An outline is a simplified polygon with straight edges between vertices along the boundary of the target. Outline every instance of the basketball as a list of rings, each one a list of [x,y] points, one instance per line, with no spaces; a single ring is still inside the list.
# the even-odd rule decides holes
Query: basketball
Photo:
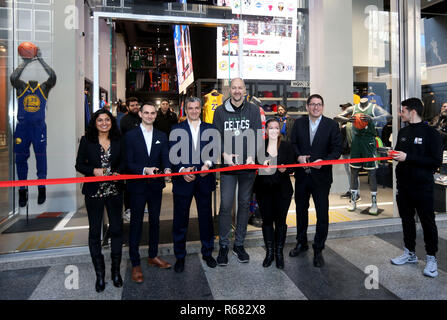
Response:
[[[368,122],[362,120],[362,116],[364,116],[364,114],[362,113],[356,113],[354,116],[355,119],[353,123],[354,127],[360,130],[365,128],[368,124]]]
[[[34,58],[37,54],[38,50],[38,47],[34,44],[31,42],[22,42],[19,46],[18,48],[18,52],[21,57],[26,59],[30,59]]]

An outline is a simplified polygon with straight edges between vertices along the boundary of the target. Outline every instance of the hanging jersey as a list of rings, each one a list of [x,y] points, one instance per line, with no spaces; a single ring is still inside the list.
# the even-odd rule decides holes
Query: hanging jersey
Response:
[[[130,61],[130,67],[136,69],[138,69],[142,67],[141,57],[140,54],[140,50],[136,50],[138,49],[132,51]]]
[[[267,139],[266,126],[266,118],[264,110],[262,107],[259,107],[260,111],[261,118],[262,132],[264,139]]]
[[[24,121],[36,123],[37,122],[43,122],[45,119],[45,111],[47,99],[42,90],[39,83],[34,89],[28,84],[24,91],[17,97],[18,101],[18,115],[17,117],[18,121]]]
[[[169,74],[167,72],[163,72],[161,75],[161,91],[169,91]]]
[[[214,113],[217,107],[223,103],[223,94],[220,94],[220,93],[216,96],[211,93],[208,93],[205,97],[205,103],[203,107],[203,121],[212,124],[213,122]]]
[[[363,129],[359,130],[354,126],[352,126],[352,133],[353,135],[362,136],[370,136],[374,137],[377,135],[375,127],[374,122],[370,119],[367,126]],[[364,109],[362,109],[360,104],[356,104],[353,111],[352,115],[354,115],[358,113],[362,113],[371,116],[369,117],[373,117],[375,116],[374,112],[375,104],[369,103],[367,107]]]
[[[370,103],[378,105],[382,107],[383,107],[383,102],[381,96],[374,94],[369,94],[367,97]]]

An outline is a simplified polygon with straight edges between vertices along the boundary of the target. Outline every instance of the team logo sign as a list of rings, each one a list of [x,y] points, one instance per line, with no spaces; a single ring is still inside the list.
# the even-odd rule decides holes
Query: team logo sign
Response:
[[[285,66],[284,63],[280,62],[276,64],[276,70],[279,72],[283,72],[285,70]]]
[[[224,71],[225,70],[229,69],[228,68],[228,63],[225,61],[221,61],[219,64],[219,69]]]
[[[26,96],[23,102],[24,108],[26,112],[36,112],[41,109],[40,108],[41,103],[40,98],[36,95],[30,95]]]

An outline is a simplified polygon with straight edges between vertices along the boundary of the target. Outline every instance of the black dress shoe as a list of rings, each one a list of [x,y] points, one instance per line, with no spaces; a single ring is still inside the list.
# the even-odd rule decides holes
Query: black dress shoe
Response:
[[[178,258],[174,266],[174,271],[178,273],[180,273],[184,271],[185,259],[183,258]]]
[[[38,203],[39,205],[44,203],[46,200],[46,188],[44,187],[38,187]]]
[[[289,256],[291,257],[295,257],[299,255],[299,254],[308,250],[309,248],[310,247],[306,244],[304,245],[300,243],[297,243],[296,247],[289,252]]]
[[[19,189],[19,206],[21,207],[25,207],[27,205],[28,199],[28,190],[26,189]]]
[[[323,267],[325,263],[323,258],[322,253],[321,251],[316,251],[315,250],[314,255],[313,263],[315,267],[319,268]]]
[[[203,256],[202,258],[206,263],[209,268],[215,268],[217,265],[217,263],[215,259],[211,256]]]

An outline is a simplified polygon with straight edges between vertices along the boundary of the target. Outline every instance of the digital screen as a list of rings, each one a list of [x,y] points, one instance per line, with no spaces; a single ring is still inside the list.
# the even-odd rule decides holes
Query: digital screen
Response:
[[[184,92],[190,84],[194,82],[193,70],[191,49],[190,32],[189,27],[184,25],[174,25],[174,40],[176,60],[178,81],[179,89],[179,93]]]

